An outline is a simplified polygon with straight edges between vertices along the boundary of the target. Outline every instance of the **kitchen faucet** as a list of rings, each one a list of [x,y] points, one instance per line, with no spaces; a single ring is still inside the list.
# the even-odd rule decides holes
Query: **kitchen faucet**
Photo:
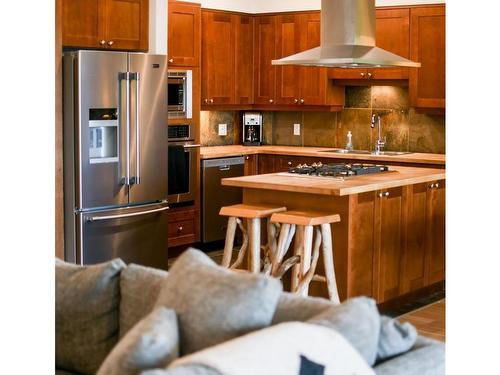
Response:
[[[372,115],[371,120],[371,124],[370,126],[372,129],[375,128],[375,123],[378,122],[378,137],[375,144],[375,149],[372,153],[376,155],[378,155],[381,153],[381,149],[386,146],[385,145],[386,141],[385,136],[383,140],[382,138],[381,119],[379,115],[373,114]]]

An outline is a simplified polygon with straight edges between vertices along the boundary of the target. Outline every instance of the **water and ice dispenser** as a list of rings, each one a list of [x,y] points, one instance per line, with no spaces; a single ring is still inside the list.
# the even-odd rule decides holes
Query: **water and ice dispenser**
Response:
[[[119,160],[118,149],[119,134],[118,123],[118,115],[117,108],[101,108],[97,109],[90,109],[89,114],[89,159],[91,164],[118,162]]]

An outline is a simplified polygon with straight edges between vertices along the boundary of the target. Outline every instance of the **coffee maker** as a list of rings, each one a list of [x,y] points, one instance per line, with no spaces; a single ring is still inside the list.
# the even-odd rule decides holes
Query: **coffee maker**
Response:
[[[262,143],[262,129],[263,121],[262,114],[258,112],[247,112],[243,114],[243,144],[247,146],[260,146]]]

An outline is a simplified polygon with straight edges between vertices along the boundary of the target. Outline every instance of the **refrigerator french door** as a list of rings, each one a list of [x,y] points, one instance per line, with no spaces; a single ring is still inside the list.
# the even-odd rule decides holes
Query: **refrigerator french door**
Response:
[[[83,264],[93,264],[119,257],[127,263],[134,263],[166,269],[168,257],[167,232],[167,146],[167,65],[165,56],[134,53],[98,51],[73,51],[64,54],[64,159],[65,227],[65,257],[67,261]]]

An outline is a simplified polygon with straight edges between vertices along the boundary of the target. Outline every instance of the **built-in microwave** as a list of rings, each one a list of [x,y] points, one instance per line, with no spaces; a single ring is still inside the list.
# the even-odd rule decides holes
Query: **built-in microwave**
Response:
[[[192,91],[192,70],[168,70],[168,117],[173,119],[176,118],[185,118],[189,119],[192,118],[192,102],[193,98]]]

